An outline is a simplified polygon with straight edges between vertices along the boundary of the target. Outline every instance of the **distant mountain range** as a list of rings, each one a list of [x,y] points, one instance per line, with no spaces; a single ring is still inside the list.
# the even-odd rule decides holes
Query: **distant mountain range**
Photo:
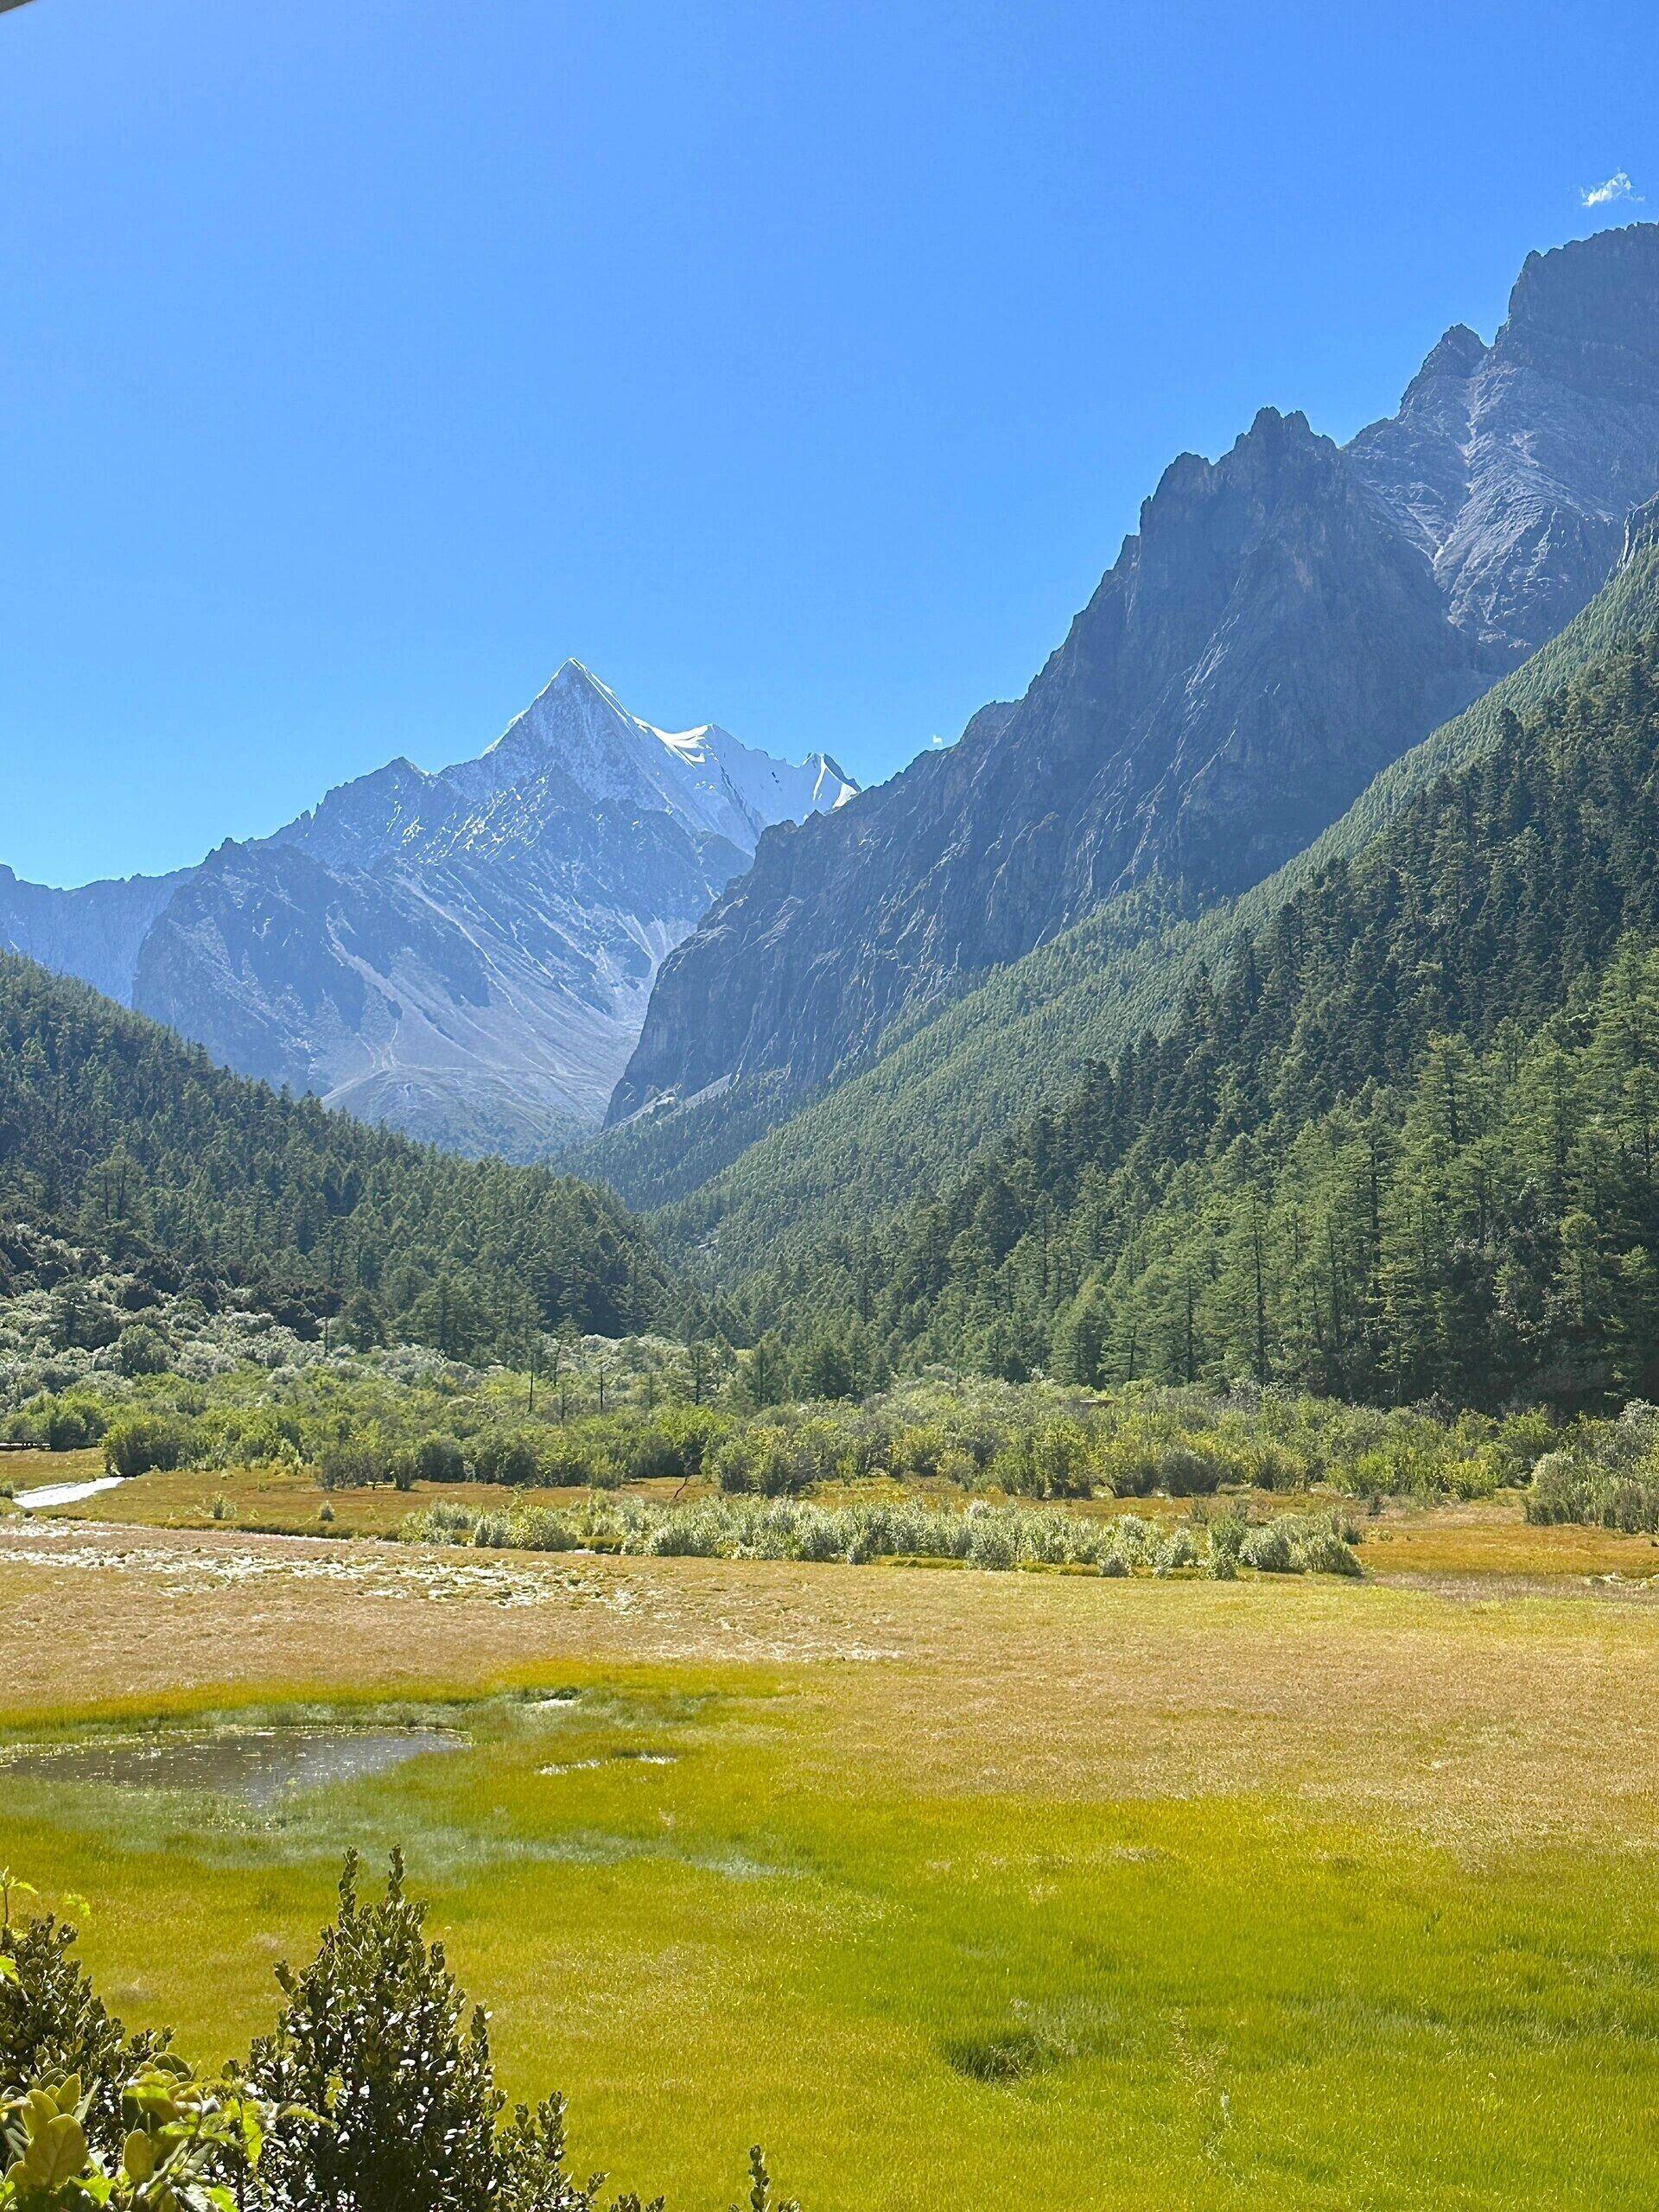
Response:
[[[716,726],[664,732],[632,715],[589,671],[573,659],[482,756],[430,775],[402,759],[331,791],[315,809],[264,839],[223,845],[194,868],[62,891],[23,882],[0,866],[0,945],[71,975],[201,1043],[222,1064],[457,1149],[533,1159],[600,1116],[634,1040],[658,964],[749,858],[766,827],[842,804],[856,786],[823,753],[793,765],[746,746]]]
[[[1297,415],[1267,410],[1218,462],[1185,454],[1170,466],[1112,569],[1021,701],[982,709],[958,741],[822,820],[776,829],[658,974],[640,1039],[611,1105],[613,1122],[670,1105],[732,1115],[728,1095],[763,1089],[772,1120],[798,1097],[868,1063],[883,1039],[1137,886],[1162,882],[1198,906],[1256,883],[1329,825],[1387,765],[1510,671],[1584,607],[1617,561],[1628,513],[1659,488],[1659,226],[1637,224],[1529,257],[1492,345],[1459,325],[1433,346],[1395,413],[1338,448]]]

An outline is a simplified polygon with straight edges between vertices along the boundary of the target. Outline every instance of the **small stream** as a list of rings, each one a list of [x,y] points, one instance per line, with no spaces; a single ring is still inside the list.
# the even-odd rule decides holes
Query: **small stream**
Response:
[[[124,1478],[118,1476],[108,1475],[82,1482],[41,1486],[17,1493],[13,1502],[23,1510],[57,1507],[75,1503],[119,1485]]]

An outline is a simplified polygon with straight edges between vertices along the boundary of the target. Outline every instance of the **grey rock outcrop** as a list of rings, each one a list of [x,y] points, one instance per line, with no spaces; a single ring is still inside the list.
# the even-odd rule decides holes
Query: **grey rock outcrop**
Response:
[[[203,1044],[223,1064],[458,1149],[533,1159],[600,1116],[638,1032],[657,966],[751,855],[757,836],[785,809],[834,805],[854,787],[824,755],[792,765],[743,746],[715,727],[670,734],[638,721],[581,664],[571,661],[486,754],[433,775],[401,759],[329,793],[316,808],[263,841],[224,845],[196,868],[167,878],[48,892],[0,871],[0,942],[85,979]]]
[[[1554,635],[1592,595],[1618,557],[1627,513],[1659,486],[1659,226],[1638,225],[1529,257],[1492,345],[1459,325],[1438,341],[1393,416],[1338,448],[1296,415],[1267,410],[1218,462],[1185,454],[1173,463],[1096,594],[1020,702],[976,718],[950,753],[928,755],[824,821],[766,833],[750,867],[664,963],[610,1119],[764,1074],[798,1091],[866,1057],[893,1020],[1044,941],[1116,893],[1153,875],[1180,879],[1199,899],[1236,891],[1263,877],[1340,814],[1376,773]]]

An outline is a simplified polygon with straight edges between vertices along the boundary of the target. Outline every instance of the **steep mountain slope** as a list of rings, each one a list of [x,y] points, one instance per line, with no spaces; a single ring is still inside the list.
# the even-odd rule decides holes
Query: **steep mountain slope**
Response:
[[[656,966],[746,861],[762,829],[796,808],[834,807],[853,787],[823,755],[794,766],[743,746],[715,726],[668,734],[637,720],[580,664],[570,662],[483,756],[430,776],[403,759],[330,793],[315,810],[264,840],[225,847],[180,876],[61,893],[0,880],[0,943],[79,974],[200,1042],[226,1065],[461,1149],[534,1157],[601,1112],[639,1027]]]
[[[612,1102],[611,1119],[770,1074],[779,1097],[801,1093],[868,1058],[890,1024],[1044,942],[1129,887],[1161,874],[1200,900],[1239,891],[1264,876],[1341,812],[1381,768],[1498,678],[1579,609],[1607,572],[1628,510],[1659,486],[1659,226],[1636,226],[1529,258],[1492,347],[1454,331],[1433,350],[1393,423],[1373,426],[1344,450],[1270,409],[1217,464],[1185,455],[1171,466],[1121,557],[1022,702],[823,822],[762,838],[753,862],[662,969],[637,1050]]]
[[[20,953],[58,971],[77,975],[105,995],[123,1001],[130,996],[137,949],[149,928],[190,871],[183,870],[159,876],[103,880],[67,891],[27,882],[0,863],[0,949]]]
[[[454,1353],[488,1352],[535,1319],[550,1329],[566,1319],[605,1332],[652,1325],[670,1317],[674,1294],[659,1258],[616,1203],[588,1185],[541,1169],[461,1160],[220,1071],[201,1050],[73,982],[15,956],[0,954],[0,1214],[67,1223],[79,1242],[127,1262],[149,1251],[182,1272],[197,1262],[259,1287],[270,1309],[296,1319],[350,1304],[355,1326],[426,1340]]]
[[[709,1251],[728,1278],[782,1255],[807,1257],[826,1234],[862,1232],[922,1190],[944,1187],[963,1159],[1046,1102],[1061,1099],[1090,1065],[1167,1026],[1198,977],[1220,973],[1248,939],[1327,865],[1362,851],[1428,783],[1479,758],[1497,742],[1505,711],[1533,713],[1576,673],[1615,647],[1659,630],[1659,499],[1631,518],[1616,575],[1569,626],[1480,700],[1383,772],[1338,822],[1275,874],[1237,899],[1181,920],[1154,887],[1112,902],[914,1027],[895,1025],[874,1064],[778,1121],[774,1077],[743,1082],[698,1108],[662,1110],[609,1131],[572,1154],[572,1166],[609,1179],[632,1206],[668,1208],[660,1225],[671,1241]]]
[[[1349,1395],[1410,1398],[1437,1389],[1482,1402],[1541,1391],[1567,1401],[1650,1385],[1659,1361],[1659,631],[1598,659],[1524,721],[1506,708],[1483,754],[1421,790],[1371,842],[1317,869],[1215,976],[1194,976],[1175,1021],[1095,1067],[1069,1098],[988,1151],[943,1198],[911,1206],[872,1237],[823,1241],[814,1266],[788,1270],[791,1306],[839,1314],[900,1357],[960,1359],[1009,1371],[1051,1364],[1079,1376],[1249,1373]]]
[[[1563,625],[1601,582],[1616,555],[1625,515],[1656,490],[1652,461],[1659,437],[1659,257],[1651,224],[1606,232],[1581,245],[1529,256],[1515,286],[1507,321],[1489,349],[1464,325],[1446,334],[1408,390],[1396,416],[1361,431],[1347,449],[1351,466],[1430,561],[1455,626],[1505,655],[1532,651]]]
[[[776,1077],[747,1080],[693,1109],[664,1109],[606,1132],[570,1154],[570,1166],[609,1180],[634,1208],[666,1208],[658,1223],[669,1240],[712,1254],[727,1279],[782,1256],[810,1256],[825,1235],[863,1231],[922,1191],[943,1189],[962,1160],[1045,1103],[1062,1099],[1092,1063],[1166,1027],[1197,979],[1222,972],[1243,944],[1327,865],[1362,852],[1421,789],[1491,749],[1506,712],[1532,712],[1592,660],[1659,629],[1659,499],[1632,516],[1615,575],[1572,623],[1496,687],[1385,771],[1321,837],[1243,895],[1182,920],[1154,886],[1111,902],[919,1024],[893,1026],[872,1065],[779,1116]]]

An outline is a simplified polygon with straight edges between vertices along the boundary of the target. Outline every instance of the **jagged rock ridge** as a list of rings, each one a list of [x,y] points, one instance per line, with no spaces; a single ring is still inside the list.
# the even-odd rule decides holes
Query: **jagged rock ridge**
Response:
[[[572,660],[486,753],[433,775],[401,759],[330,792],[315,809],[264,840],[224,845],[193,871],[52,892],[0,872],[0,943],[97,985],[194,1039],[237,1071],[321,1093],[333,1104],[460,1148],[531,1158],[599,1116],[637,1033],[657,965],[749,857],[760,831],[797,808],[834,807],[855,788],[827,755],[791,765],[742,745],[715,726],[664,733],[630,715],[592,673]]]
[[[611,1119],[764,1074],[798,1092],[868,1055],[893,1019],[1022,954],[1138,880],[1179,875],[1199,898],[1232,893],[1260,880],[1338,816],[1376,772],[1553,636],[1589,600],[1617,558],[1627,512],[1659,487],[1659,226],[1638,224],[1528,258],[1492,345],[1459,326],[1435,345],[1393,416],[1338,448],[1296,415],[1267,410],[1218,462],[1184,454],[1169,467],[1116,563],[1021,702],[975,719],[952,751],[927,756],[828,819],[766,833],[753,862],[663,966]]]

